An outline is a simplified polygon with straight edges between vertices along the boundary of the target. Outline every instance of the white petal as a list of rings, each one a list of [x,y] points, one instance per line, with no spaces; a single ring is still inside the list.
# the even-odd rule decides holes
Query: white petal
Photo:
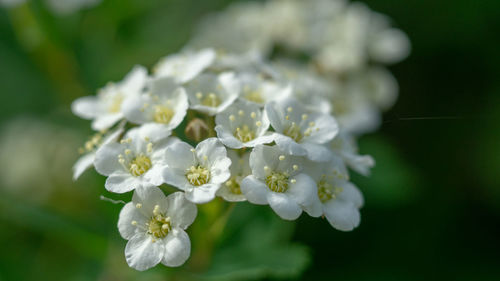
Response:
[[[160,241],[153,242],[149,236],[145,234],[136,234],[127,244],[125,250],[125,254],[126,260],[129,266],[137,270],[142,271],[146,270],[155,266],[160,263],[164,256],[164,244]]]
[[[220,125],[215,126],[215,130],[220,141],[225,145],[230,148],[237,149],[243,148],[244,144],[240,141],[230,132]]]
[[[309,143],[302,143],[302,148],[304,148],[307,152],[307,158],[311,160],[311,161],[322,162],[326,162],[332,159],[332,154],[330,150],[324,146],[319,144]]]
[[[164,250],[165,250],[163,258],[161,262],[165,265],[171,267],[176,267],[180,266],[186,262],[190,255],[191,249],[191,245],[189,237],[182,229],[178,228],[174,228],[167,236],[164,242],[165,246]]]
[[[147,187],[140,187],[136,189],[133,195],[132,200],[133,204],[140,204],[143,206],[138,210],[147,217],[151,216],[156,205],[160,206],[159,207],[161,212],[165,212],[168,207],[166,198],[163,192],[158,187],[151,186]]]
[[[149,107],[145,108],[143,105],[150,102],[150,100],[147,96],[141,95],[136,95],[138,96],[133,96],[125,100],[122,105],[122,110],[124,115],[126,119],[133,123],[137,124],[141,124],[153,121],[150,115]]]
[[[132,224],[133,221],[137,222],[137,225],[144,225],[147,221],[146,217],[137,209],[134,203],[128,202],[122,209],[119,216],[118,225],[118,229],[122,238],[129,240],[136,234],[138,229],[137,226]]]
[[[243,179],[241,183],[241,190],[243,194],[244,194],[248,201],[254,204],[264,205],[268,204],[267,195],[270,191],[268,187],[262,182],[257,179],[252,175],[250,175]]]
[[[148,76],[146,68],[142,66],[136,65],[126,76],[120,84],[120,89],[128,94],[137,94],[141,91],[144,86]]]
[[[340,201],[341,200],[330,200],[324,204],[324,209],[325,215],[330,224],[335,228],[342,231],[350,231],[359,225],[360,221],[360,214],[358,208],[355,207],[353,203]]]
[[[271,125],[275,130],[276,132],[281,133],[285,131],[286,127],[286,123],[284,111],[280,110],[279,106],[276,101],[275,103],[274,101],[265,105],[265,111],[267,115]]]
[[[73,113],[78,116],[85,119],[92,119],[99,115],[99,108],[98,101],[97,97],[93,96],[85,96],[87,97],[83,97],[79,98],[72,103],[71,108]]]
[[[276,133],[274,135],[274,139],[279,148],[284,151],[288,154],[299,156],[303,156],[307,155],[307,150],[304,148],[299,144],[289,137]]]
[[[215,194],[219,188],[221,186],[217,184],[206,184],[199,186],[195,186],[191,189],[185,192],[185,195],[186,199],[194,203],[199,204],[203,204],[208,202],[214,199],[215,198]]]
[[[108,176],[115,172],[120,171],[126,172],[124,167],[119,163],[118,159],[118,155],[122,153],[123,149],[121,145],[117,143],[110,143],[100,147],[96,152],[94,164],[97,172],[105,176]]]
[[[259,179],[265,179],[266,173],[263,167],[267,166],[271,169],[273,169],[279,165],[279,154],[276,152],[280,151],[274,147],[262,145],[257,145],[252,151],[249,158],[249,164],[251,168],[253,175]]]
[[[176,142],[167,148],[165,154],[166,160],[170,168],[174,168],[185,169],[189,168],[191,166],[196,164],[195,157],[191,149],[194,149],[190,145],[184,142]]]
[[[108,191],[116,193],[125,193],[133,190],[139,187],[143,186],[140,180],[136,178],[130,174],[122,173],[116,173],[111,175],[106,179],[105,187]]]
[[[122,113],[116,113],[114,114],[106,114],[98,116],[93,121],[91,125],[92,129],[97,131],[106,130],[113,126],[115,124],[123,118],[123,117]]]
[[[95,154],[93,153],[88,153],[79,158],[73,167],[73,180],[75,181],[88,169],[93,166],[93,163],[95,158]]]
[[[155,186],[159,186],[163,184],[164,183],[163,172],[166,165],[161,165],[158,163],[153,163],[153,165],[151,169],[146,172],[143,176],[144,180],[150,183]]]
[[[190,186],[190,184],[187,179],[185,174],[186,174],[185,169],[176,168],[168,167],[167,165],[167,167],[163,169],[162,175],[164,182],[168,184],[178,188],[182,190],[186,190],[186,187]]]
[[[261,144],[267,144],[273,142],[276,134],[268,134],[255,138],[254,140],[244,143],[244,146],[247,147],[254,147]]]
[[[363,206],[364,202],[363,196],[359,189],[353,184],[347,181],[345,181],[340,184],[343,190],[338,196],[337,199],[343,201],[347,202],[351,202],[353,203],[355,207],[359,208]]]
[[[166,138],[171,135],[171,131],[167,127],[162,124],[150,123],[142,125],[139,129],[139,133],[142,138],[147,137],[153,142],[157,142]]]
[[[192,203],[186,200],[184,193],[180,192],[176,192],[171,194],[166,198],[167,202],[167,209],[166,214],[172,219],[172,223],[174,227],[179,227],[185,229],[194,222],[197,215],[197,207]]]
[[[358,155],[350,153],[343,153],[343,157],[344,156],[349,167],[362,175],[367,176],[370,174],[370,169],[375,166],[375,161],[371,156],[367,155]]]
[[[228,158],[224,158],[222,159],[218,159],[214,162],[212,163],[211,176],[210,183],[219,184],[223,183],[228,180],[231,174],[229,168],[231,164],[231,160]]]
[[[285,220],[294,220],[298,218],[301,214],[302,210],[295,200],[286,195],[287,194],[272,192],[267,193],[267,200],[272,209],[275,211],[278,216]]]
[[[311,120],[314,120],[315,126],[320,129],[312,133],[310,137],[307,137],[307,141],[322,144],[332,140],[338,133],[339,129],[338,124],[334,117],[326,114],[313,114],[318,116],[315,118],[311,118]]]
[[[294,183],[289,183],[289,187],[286,193],[288,195],[296,201],[300,205],[301,205],[308,214],[314,217],[319,217],[322,213],[322,206],[318,196],[316,183],[312,179],[312,178],[305,174],[299,174],[293,178],[297,181]]]

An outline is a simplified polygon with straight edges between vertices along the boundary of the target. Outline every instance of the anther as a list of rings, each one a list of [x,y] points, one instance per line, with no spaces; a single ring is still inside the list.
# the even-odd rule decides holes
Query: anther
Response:
[[[229,118],[230,121],[235,121],[235,116],[234,115],[230,115]]]
[[[244,115],[244,111],[243,110],[239,110],[238,113],[238,115],[243,116]]]
[[[280,155],[279,158],[280,162],[281,161],[285,160],[285,156],[284,155]]]
[[[293,110],[293,108],[292,107],[288,107],[287,110],[288,112],[292,112]]]
[[[262,122],[260,121],[258,121],[255,123],[257,127],[258,127],[262,126]]]
[[[298,165],[293,165],[293,170],[297,171],[299,169]]]
[[[251,115],[250,113],[251,118],[254,118],[252,119],[256,118],[256,113],[255,112],[251,112]]]
[[[308,115],[307,114],[303,114],[302,117],[303,121],[304,120],[308,119]]]
[[[204,95],[200,92],[198,92],[197,94],[196,92],[196,97],[197,99],[201,99],[203,96]]]
[[[137,203],[136,206],[137,210],[138,209],[142,208],[142,204],[141,203]]]
[[[291,179],[290,183],[291,182],[293,184],[297,183],[296,182],[296,179]]]

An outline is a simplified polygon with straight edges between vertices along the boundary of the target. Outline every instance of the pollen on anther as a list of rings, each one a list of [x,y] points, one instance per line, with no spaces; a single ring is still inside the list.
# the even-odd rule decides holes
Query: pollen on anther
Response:
[[[244,111],[243,110],[239,110],[238,113],[238,115],[243,116],[244,115]]]
[[[137,220],[136,222],[135,220],[130,223],[135,226],[137,225]]]
[[[280,162],[281,161],[285,160],[285,156],[284,155],[280,155],[279,158]]]
[[[256,118],[256,113],[255,112],[251,112],[251,115],[250,113],[251,118]]]
[[[234,115],[230,115],[229,118],[230,121],[235,121],[235,116]]]
[[[293,184],[297,183],[296,182],[296,179],[291,179],[290,183],[291,182]]]
[[[299,169],[298,165],[293,165],[293,170],[297,171]]]
[[[197,151],[193,148],[189,150],[194,153],[195,152]]]
[[[203,96],[204,95],[200,92],[198,92],[197,94],[196,92],[196,97],[197,99],[201,99]]]
[[[262,126],[262,122],[260,121],[258,121],[255,123],[257,127],[258,127]]]
[[[127,149],[123,152],[127,155],[131,154],[131,150],[129,149]]]
[[[287,110],[288,112],[292,112],[293,110],[293,108],[292,107],[288,107]]]
[[[136,206],[137,210],[138,209],[142,208],[142,204],[141,203],[137,203]]]
[[[264,166],[263,168],[265,171],[269,170],[269,167],[268,166]]]

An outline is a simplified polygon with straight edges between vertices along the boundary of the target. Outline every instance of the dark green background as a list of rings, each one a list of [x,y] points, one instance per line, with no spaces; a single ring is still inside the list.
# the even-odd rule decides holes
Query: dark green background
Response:
[[[400,84],[400,97],[395,107],[384,115],[385,122],[378,133],[365,136],[360,142],[362,152],[372,154],[378,162],[370,178],[354,177],[354,181],[365,193],[366,204],[362,211],[362,225],[353,232],[344,233],[333,230],[325,221],[302,216],[296,224],[293,240],[309,246],[313,259],[300,280],[500,280],[500,78],[500,57],[498,53],[500,41],[500,0],[375,0],[365,2],[373,9],[392,17],[396,25],[407,33],[412,43],[412,52],[408,60],[390,67]],[[101,6],[66,17],[57,17],[47,11],[42,1],[32,1],[29,7],[10,11],[0,8],[0,121],[2,125],[15,117],[27,115],[76,130],[83,135],[90,133],[87,122],[72,116],[69,110],[70,102],[77,97],[90,94],[110,80],[119,80],[135,63],[151,67],[160,57],[178,50],[188,39],[196,22],[208,12],[224,8],[231,1],[191,0],[104,0]],[[103,193],[103,178],[90,171],[79,183],[56,192],[46,203],[36,205],[24,200],[22,195],[0,194],[0,280],[140,280],[148,280],[149,273],[138,274],[124,265],[122,252],[125,242],[119,238],[115,225],[120,207],[97,199]],[[23,35],[23,30],[34,27],[41,37],[40,45],[33,49]]]

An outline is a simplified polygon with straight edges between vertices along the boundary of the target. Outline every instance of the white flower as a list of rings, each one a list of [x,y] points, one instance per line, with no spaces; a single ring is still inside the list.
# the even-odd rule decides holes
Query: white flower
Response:
[[[342,129],[337,136],[330,142],[330,147],[335,154],[343,159],[343,160],[350,168],[359,173],[363,175],[369,175],[371,169],[375,164],[375,160],[371,156],[367,155],[359,155],[357,146],[354,138]]]
[[[118,83],[110,83],[104,88],[100,90],[97,96],[89,96],[80,98],[74,101],[72,105],[72,110],[75,115],[85,119],[93,119],[92,128],[95,130],[104,130],[109,128],[123,118],[122,108],[122,104],[127,98],[139,95],[144,87],[147,79],[147,72],[145,68],[138,66],[136,66],[125,78],[124,80]]]
[[[368,52],[371,58],[379,63],[390,64],[395,63],[405,58],[409,55],[411,47],[410,41],[405,33],[398,29],[390,27],[390,19],[383,15],[375,13],[371,13],[370,30],[368,45]]]
[[[277,74],[276,79],[280,81],[281,83],[290,85],[292,89],[287,89],[288,93],[282,96],[290,96],[295,98],[309,110],[329,114],[332,110],[327,98],[335,91],[334,84],[330,83],[321,77],[316,72],[304,65],[292,62],[290,61],[280,60],[273,63],[273,69]]]
[[[95,156],[97,150],[102,146],[112,142],[116,142],[120,136],[124,132],[124,128],[125,123],[123,122],[114,130],[106,134],[98,133],[93,136],[86,142],[84,146],[80,151],[85,154],[81,156],[73,166],[73,180],[77,180],[84,172],[94,164]]]
[[[216,125],[215,130],[221,142],[231,148],[237,149],[245,147],[253,147],[259,144],[269,143],[273,141],[273,134],[266,132],[269,127],[269,121],[258,105],[244,101],[237,101],[224,111],[216,115],[215,121]]]
[[[205,203],[210,201],[215,197],[215,193],[224,182],[229,179],[230,175],[229,167],[232,161],[227,157],[225,147],[215,138],[209,138],[199,143],[195,148],[184,142],[178,142],[167,147],[165,155],[165,159],[167,166],[163,171],[163,177],[165,182],[178,188],[184,191],[187,199],[192,202],[199,204]]]
[[[132,200],[124,206],[120,213],[118,224],[118,228],[121,235],[124,239],[129,240],[125,249],[125,255],[128,265],[134,269],[142,271],[153,267],[160,263],[170,267],[176,267],[182,265],[189,257],[191,249],[191,243],[188,235],[184,230],[195,221],[197,213],[196,205],[186,200],[181,192],[175,192],[166,197],[160,189],[156,187],[150,187],[148,188],[139,188],[135,190]]]
[[[187,51],[183,53],[170,55],[162,59],[155,68],[154,75],[156,77],[171,77],[178,83],[186,83],[201,73],[213,63],[216,55],[214,50],[210,49],[203,49],[197,52]]]
[[[224,110],[236,100],[239,94],[240,90],[239,82],[238,81],[233,73],[223,73],[218,75],[212,74],[204,73],[199,75],[194,79],[187,83],[185,86],[190,103],[190,107],[195,110],[205,113],[209,115],[214,115]]]
[[[188,99],[185,90],[177,85],[171,78],[159,78],[151,81],[149,92],[129,99],[123,105],[123,111],[126,118],[133,123],[142,124],[155,124],[158,130],[166,129],[167,130],[173,130],[182,122],[187,112],[188,106]]]
[[[241,190],[249,202],[262,205],[269,204],[272,209],[282,218],[286,220],[293,220],[298,218],[301,214],[303,210],[312,216],[319,216],[321,211],[320,207],[317,203],[317,191],[315,183],[309,176],[302,172],[303,168],[304,158],[290,155],[280,149],[276,146],[268,146],[260,145],[255,147],[250,156],[250,166],[252,170],[252,175],[245,177],[241,183]]]
[[[398,95],[399,87],[395,78],[387,69],[380,67],[370,67],[358,73],[354,73],[349,76],[353,76],[348,79],[348,81],[353,92],[361,93],[363,95],[372,103],[382,110],[386,110],[392,107],[396,101]]]
[[[247,176],[251,174],[251,169],[249,164],[249,160],[250,152],[245,152],[233,150],[228,150],[227,153],[228,158],[230,159],[232,163],[230,167],[231,176],[221,187],[217,192],[216,195],[221,197],[230,202],[240,202],[246,200],[245,196],[241,193],[241,181]],[[239,154],[243,153],[242,157]]]
[[[99,173],[108,177],[105,184],[106,189],[111,192],[120,193],[124,193],[143,186],[160,186],[163,182],[161,172],[166,165],[165,154],[165,148],[169,145],[180,141],[175,138],[166,138],[170,135],[170,131],[159,131],[154,127],[144,125],[138,128],[131,129],[119,143],[110,143],[103,146],[97,151],[95,158],[95,168]]]
[[[359,209],[363,204],[363,197],[358,188],[348,181],[348,176],[342,163],[338,157],[336,161],[325,163],[311,163],[306,166],[307,173],[313,178],[317,185],[318,199],[321,204],[322,213],[333,227],[339,230],[346,231],[352,230],[360,224],[360,216]]]
[[[321,145],[333,139],[338,131],[338,126],[336,121],[331,115],[313,112],[308,112],[302,105],[292,98],[288,98],[280,101],[268,103],[265,107],[266,112],[272,126],[277,133],[274,137],[277,145],[283,150],[292,155],[306,156],[313,161],[327,161],[330,155],[329,150]]]
[[[368,133],[377,130],[381,124],[382,120],[381,112],[377,106],[371,102],[367,92],[358,90],[360,90],[355,81],[349,81],[342,85],[340,89],[332,95],[331,100],[332,110],[332,114],[338,122],[340,127],[344,130],[357,135]]]
[[[240,98],[257,104],[263,107],[267,102],[278,100],[285,97],[290,94],[290,89],[288,87],[284,87],[279,84],[278,83],[268,79],[264,79],[261,74],[251,73],[245,73],[237,77],[240,81],[242,87],[241,91]]]

